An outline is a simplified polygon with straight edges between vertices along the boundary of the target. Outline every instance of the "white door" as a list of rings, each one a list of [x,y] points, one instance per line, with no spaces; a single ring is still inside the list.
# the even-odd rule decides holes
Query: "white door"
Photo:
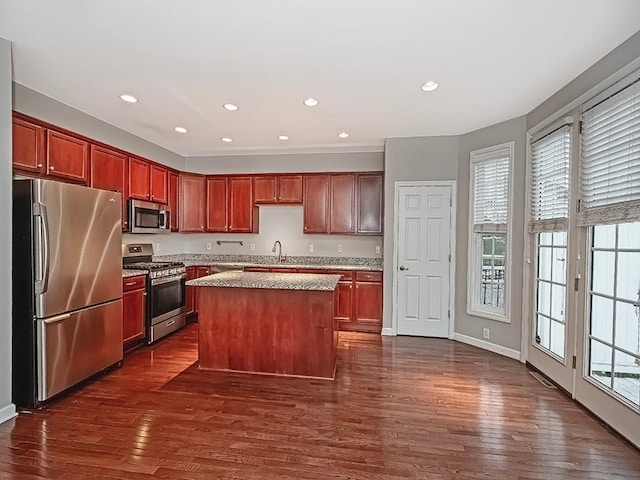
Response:
[[[449,321],[450,275],[452,186],[399,186],[397,199],[398,231],[396,247],[397,255],[397,333],[416,336],[449,337]]]

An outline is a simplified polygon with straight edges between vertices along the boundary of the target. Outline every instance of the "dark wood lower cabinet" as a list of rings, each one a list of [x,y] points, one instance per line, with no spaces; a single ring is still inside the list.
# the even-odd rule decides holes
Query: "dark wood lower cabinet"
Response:
[[[123,297],[122,301],[123,315],[123,350],[126,351],[136,347],[144,340],[145,336],[146,306],[146,276],[123,278]]]
[[[185,293],[186,297],[185,301],[186,305],[186,315],[194,320],[196,319],[195,315],[198,313],[198,288],[187,286]],[[210,274],[210,267],[206,266],[190,266],[186,268],[187,280],[190,280],[202,277]]]
[[[352,323],[354,326],[353,330],[380,333],[382,325],[382,273],[379,274],[379,280],[373,279],[360,280],[357,275],[363,272],[357,272],[355,283],[354,319]]]

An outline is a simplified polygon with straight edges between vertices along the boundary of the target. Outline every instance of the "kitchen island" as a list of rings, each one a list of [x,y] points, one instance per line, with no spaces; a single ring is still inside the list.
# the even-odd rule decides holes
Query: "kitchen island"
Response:
[[[337,355],[338,323],[335,317],[336,289],[340,275],[295,273],[269,273],[230,271],[215,274],[188,281],[186,285],[199,287],[198,303],[199,319],[199,369],[329,378],[334,378]]]

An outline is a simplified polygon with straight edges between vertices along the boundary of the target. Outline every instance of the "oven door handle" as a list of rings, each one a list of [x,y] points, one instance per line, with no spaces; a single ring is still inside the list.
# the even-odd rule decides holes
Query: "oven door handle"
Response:
[[[158,278],[151,280],[151,285],[155,286],[156,285],[160,285],[177,281],[184,279],[186,279],[186,273],[183,273],[183,274],[175,276],[165,277]]]

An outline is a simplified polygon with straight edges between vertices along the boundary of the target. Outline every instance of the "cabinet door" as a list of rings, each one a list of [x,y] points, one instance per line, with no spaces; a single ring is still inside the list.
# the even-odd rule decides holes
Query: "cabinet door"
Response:
[[[122,227],[123,231],[127,231],[127,198],[125,188],[126,183],[125,180],[127,160],[126,155],[95,145],[91,145],[90,180],[90,186],[99,189],[115,191],[121,193],[122,199]]]
[[[302,203],[303,199],[303,179],[302,175],[282,175],[277,178],[277,203],[288,203],[297,204]]]
[[[382,174],[375,174],[371,175],[359,175],[357,181],[357,202],[356,211],[357,223],[357,234],[363,234],[382,235],[383,217],[383,178]]]
[[[196,269],[196,278],[207,276],[210,274],[210,267],[206,266],[197,266]]]
[[[253,194],[253,177],[229,177],[229,232],[253,232],[253,213],[254,209]]]
[[[304,191],[303,206],[304,228],[304,233],[328,233],[328,215],[329,193],[329,175],[310,175],[304,177],[303,181]]]
[[[382,325],[382,284],[381,273],[377,272],[371,273],[357,272],[356,277],[355,312],[354,326],[356,330],[380,333]],[[371,281],[362,281],[358,279],[365,279]]]
[[[20,170],[38,174],[44,174],[45,150],[45,128],[17,118],[13,118],[12,139],[12,146],[13,152],[12,157],[13,167]]]
[[[206,228],[207,232],[226,232],[228,229],[228,186],[227,177],[207,177],[206,182],[206,215],[207,219]]]
[[[264,203],[269,204],[276,203],[276,176],[256,176],[254,179],[254,189],[255,203]]]
[[[89,145],[86,141],[61,133],[51,130],[47,130],[47,174],[51,176],[86,184],[88,179],[87,170],[88,172]]]
[[[350,329],[353,313],[353,282],[349,280],[347,281],[339,281],[337,288],[337,298],[336,313],[335,315],[340,324],[340,329]]]
[[[130,198],[145,200],[150,200],[150,190],[149,186],[150,170],[150,166],[149,162],[137,158],[129,157],[129,177],[128,194]]]
[[[145,335],[146,296],[145,295],[145,289],[141,289],[123,293],[122,303],[123,307],[123,343],[126,344],[136,340],[142,339]]]
[[[355,174],[341,174],[330,176],[330,220],[329,233],[354,233],[355,229],[354,213],[355,191]]]
[[[196,290],[198,287],[187,286],[185,294],[186,314],[189,315],[195,313],[196,305]],[[197,278],[197,267],[191,266],[186,268],[186,280],[191,280]]]
[[[180,231],[187,232],[205,232],[205,204],[204,200],[205,192],[205,177],[201,175],[183,174],[180,177],[180,198],[179,205],[180,213],[179,217],[180,225]]]
[[[178,208],[179,200],[179,176],[177,173],[169,172],[168,179],[168,204],[170,212],[170,226],[172,232],[177,232],[179,228],[179,206]]]
[[[154,202],[167,204],[168,200],[168,196],[167,181],[168,173],[166,169],[151,164],[150,169],[150,199]]]

